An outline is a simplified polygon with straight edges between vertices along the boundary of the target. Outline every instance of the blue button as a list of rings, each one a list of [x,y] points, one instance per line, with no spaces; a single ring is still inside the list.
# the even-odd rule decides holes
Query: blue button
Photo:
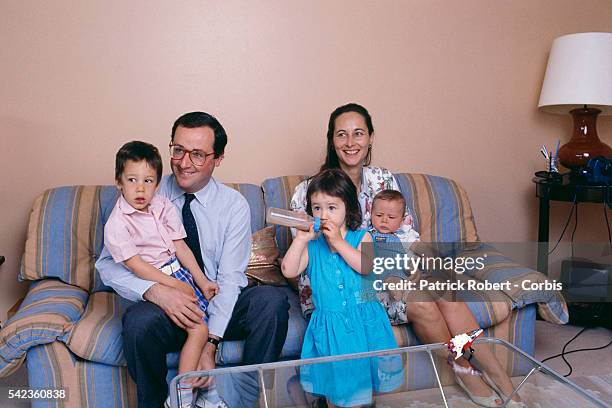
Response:
[[[344,301],[342,303],[343,306],[346,306],[346,303],[348,302]]]
[[[338,286],[339,289],[343,289],[345,287],[341,284],[339,285]]]

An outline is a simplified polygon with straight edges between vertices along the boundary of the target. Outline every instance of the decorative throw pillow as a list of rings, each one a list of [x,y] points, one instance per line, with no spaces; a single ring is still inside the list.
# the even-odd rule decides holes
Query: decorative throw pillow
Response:
[[[278,260],[279,254],[279,250],[276,244],[275,237],[275,226],[268,226],[256,232],[252,235],[251,252],[246,274],[249,280],[249,285],[263,285],[286,286],[287,282],[280,270],[280,264]]]

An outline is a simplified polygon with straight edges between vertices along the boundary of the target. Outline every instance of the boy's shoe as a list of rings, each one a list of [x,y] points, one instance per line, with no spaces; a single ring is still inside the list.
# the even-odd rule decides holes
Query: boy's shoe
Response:
[[[179,408],[192,408],[194,405],[194,389],[190,385],[184,384],[186,385],[179,384],[179,399],[180,403]],[[164,404],[164,408],[171,408],[170,401],[169,395]]]
[[[191,403],[184,403],[179,407],[182,408],[191,408],[195,406]],[[168,397],[164,403],[164,408],[171,408],[170,402],[170,398]]]
[[[197,397],[195,400],[195,408],[228,408],[227,404],[223,401],[217,393],[215,389],[210,389],[207,391],[201,390],[197,393]]]

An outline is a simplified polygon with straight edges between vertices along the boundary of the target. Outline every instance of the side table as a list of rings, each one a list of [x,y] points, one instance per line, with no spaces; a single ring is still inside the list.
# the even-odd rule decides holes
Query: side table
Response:
[[[556,179],[534,177],[533,181],[536,185],[536,195],[539,199],[538,248],[538,260],[537,258],[538,271],[548,274],[549,230],[549,217],[550,201],[572,202],[579,203],[597,203],[610,202],[609,194],[612,189],[606,185],[597,185],[587,184],[582,180],[571,176],[571,173],[567,173]]]

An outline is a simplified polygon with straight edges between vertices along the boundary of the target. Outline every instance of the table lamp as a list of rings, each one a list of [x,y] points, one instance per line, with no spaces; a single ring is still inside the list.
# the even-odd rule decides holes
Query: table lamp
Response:
[[[612,33],[593,32],[564,35],[555,39],[551,49],[538,106],[542,111],[559,114],[571,114],[573,118],[573,133],[569,142],[560,147],[558,154],[559,161],[564,167],[575,170],[586,165],[589,159],[599,156],[612,157],[612,148],[600,140],[597,134],[596,121],[599,114],[612,116]]]

